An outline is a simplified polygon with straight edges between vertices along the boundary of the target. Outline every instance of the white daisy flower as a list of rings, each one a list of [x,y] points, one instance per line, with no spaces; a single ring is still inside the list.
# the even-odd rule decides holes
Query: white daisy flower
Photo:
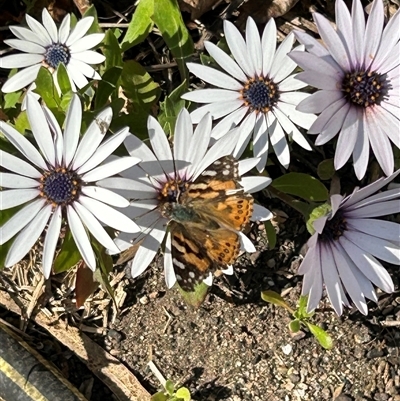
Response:
[[[207,103],[191,114],[193,122],[197,124],[208,111],[214,119],[222,119],[212,132],[212,137],[216,139],[226,134],[231,127],[239,124],[241,133],[234,151],[234,156],[239,157],[245,149],[253,132],[253,155],[260,158],[257,167],[260,172],[265,168],[270,141],[281,165],[288,167],[290,160],[288,141],[284,133],[306,150],[311,150],[310,145],[295,125],[308,129],[316,119],[314,115],[301,113],[295,109],[298,103],[308,97],[307,93],[295,91],[306,86],[298,80],[294,79],[296,75],[290,75],[297,66],[286,54],[292,49],[295,35],[289,34],[276,50],[277,31],[274,19],[270,19],[261,38],[256,25],[252,18],[248,18],[246,28],[246,42],[236,27],[229,21],[224,20],[224,34],[234,60],[212,42],[204,42],[208,52],[225,72],[195,63],[188,63],[189,70],[204,81],[220,89],[202,89],[187,93],[181,98],[198,103]],[[305,46],[299,46],[297,50],[303,50]]]
[[[122,210],[140,226],[142,234],[134,238],[122,232],[115,241],[121,250],[128,249],[132,244],[143,240],[131,264],[132,277],[136,277],[143,273],[152,261],[161,245],[165,239],[164,269],[167,286],[171,288],[184,274],[176,275],[174,271],[174,265],[185,270],[186,265],[176,260],[180,256],[173,252],[178,246],[171,239],[171,234],[185,230],[185,222],[190,230],[194,221],[202,227],[202,222],[197,220],[198,215],[207,216],[204,221],[204,233],[211,224],[214,230],[207,238],[213,237],[218,227],[214,222],[219,221],[216,212],[211,210],[211,206],[205,202],[192,207],[180,199],[195,188],[189,186],[195,183],[200,195],[208,191],[211,200],[218,189],[210,187],[204,178],[214,178],[222,182],[225,178],[232,183],[234,174],[229,161],[225,166],[222,157],[232,154],[239,131],[232,132],[209,147],[212,124],[210,114],[205,115],[194,130],[188,111],[184,108],[178,116],[175,131],[173,152],[163,130],[155,118],[149,116],[148,127],[151,149],[137,137],[130,135],[125,139],[125,146],[130,154],[134,154],[142,160],[139,164],[121,174],[124,178],[108,179],[103,180],[97,184],[112,188],[131,200],[130,207]],[[240,193],[243,197],[243,189],[249,193],[260,190],[272,181],[266,177],[245,177],[240,182],[241,186],[227,192]],[[259,220],[269,219],[272,215],[268,210],[254,204],[253,217]],[[239,163],[239,175],[254,167],[258,160],[256,159]],[[244,248],[249,251],[254,251],[254,247],[248,238],[240,234]],[[219,178],[214,169],[206,170],[213,163],[220,165],[221,173]],[[224,184],[221,185],[221,204],[226,196]],[[196,227],[187,235],[197,237],[200,233]],[[232,236],[238,239],[233,229],[224,231],[224,235],[233,232]],[[201,254],[203,244],[196,244],[197,252]],[[229,226],[229,224],[222,221],[221,226]],[[243,212],[239,211],[238,217]],[[191,250],[195,254],[195,249]]]
[[[400,41],[400,10],[396,12],[384,28],[384,8],[382,0],[374,0],[368,20],[365,22],[364,11],[360,0],[353,0],[351,15],[343,0],[336,0],[336,31],[326,18],[315,12],[313,16],[324,45],[320,44],[317,40],[302,32],[295,32],[297,39],[306,46],[307,52],[292,52],[289,56],[305,70],[296,77],[304,82],[319,89],[316,93],[301,102],[297,109],[302,112],[321,113],[309,130],[309,134],[318,134],[315,145],[323,145],[338,134],[334,163],[336,169],[340,169],[352,155],[356,175],[360,180],[364,177],[369,162],[370,146],[385,175],[390,175],[394,170],[394,161],[392,143],[400,149]]]
[[[54,73],[61,63],[65,64],[72,88],[76,92],[76,87],[81,88],[88,84],[87,78],[101,80],[100,75],[88,64],[98,64],[106,60],[104,56],[90,49],[98,45],[104,38],[104,33],[86,34],[95,19],[91,16],[81,19],[72,30],[70,24],[70,15],[66,14],[58,30],[48,11],[44,8],[42,14],[43,25],[27,14],[26,19],[29,28],[18,26],[10,26],[10,30],[19,39],[10,39],[4,41],[7,45],[24,53],[5,56],[0,59],[0,67],[6,69],[21,68],[23,69],[7,80],[1,89],[5,93],[15,92],[34,82],[42,65]]]
[[[356,188],[352,194],[346,197],[339,195],[331,195],[331,210],[325,215],[315,220],[313,226],[316,231],[308,242],[309,248],[299,270],[299,274],[304,274],[302,294],[309,294],[308,305],[309,312],[316,308],[321,298],[324,283],[330,301],[337,314],[341,315],[343,311],[343,305],[350,306],[349,297],[364,316],[368,311],[366,298],[377,302],[377,297],[372,283],[389,294],[394,291],[393,281],[378,259],[400,266],[400,224],[375,218],[400,212],[400,188],[395,188],[373,195],[400,174],[400,169],[391,176],[377,181],[361,189]]]
[[[49,109],[41,107],[35,98],[27,94],[27,114],[35,140],[39,148],[40,152],[22,135],[11,126],[0,120],[0,131],[24,157],[26,161],[0,149],[0,164],[7,172],[0,172],[1,187],[6,188],[0,192],[1,196],[0,211],[22,205],[24,206],[1,227],[0,244],[13,240],[5,261],[5,266],[9,267],[21,260],[35,243],[49,222],[45,239],[42,264],[45,277],[49,277],[60,232],[63,218],[66,218],[74,239],[84,261],[93,271],[96,267],[96,261],[87,230],[105,247],[116,252],[120,251],[102,226],[99,221],[116,229],[134,233],[139,231],[139,227],[123,214],[111,207],[127,207],[130,203],[119,195],[107,189],[96,187],[95,181],[114,175],[138,163],[139,159],[132,157],[121,158],[99,166],[123,141],[129,132],[127,128],[122,129],[100,145],[112,119],[112,109],[108,108],[98,114],[79,142],[82,114],[81,104],[78,96],[74,94],[66,116],[64,134],[56,119]]]

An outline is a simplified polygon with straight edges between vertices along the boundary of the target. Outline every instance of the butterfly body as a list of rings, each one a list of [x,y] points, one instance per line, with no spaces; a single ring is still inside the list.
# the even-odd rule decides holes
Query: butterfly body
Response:
[[[189,183],[172,185],[176,189],[175,196],[171,196],[171,190],[165,191],[168,195],[161,204],[161,214],[169,220],[169,230],[171,234],[171,251],[173,264],[178,283],[185,291],[192,291],[194,286],[206,278],[209,273],[219,269],[223,269],[234,262],[238,255],[240,248],[240,241],[239,232],[249,223],[253,209],[253,198],[243,190],[239,182],[237,161],[232,156],[226,156],[216,161],[193,182]]]

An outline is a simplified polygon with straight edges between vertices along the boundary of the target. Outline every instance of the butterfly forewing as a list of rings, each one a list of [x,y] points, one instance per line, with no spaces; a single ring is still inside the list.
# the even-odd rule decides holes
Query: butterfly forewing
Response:
[[[232,156],[226,156],[216,161],[205,170],[194,182],[189,184],[179,198],[178,205],[171,217],[170,228],[172,244],[171,250],[174,268],[179,285],[186,291],[192,291],[194,286],[204,280],[210,272],[225,268],[234,262],[238,255],[240,247],[239,233],[250,220],[253,209],[253,199],[251,195],[245,193],[239,182],[238,163]]]

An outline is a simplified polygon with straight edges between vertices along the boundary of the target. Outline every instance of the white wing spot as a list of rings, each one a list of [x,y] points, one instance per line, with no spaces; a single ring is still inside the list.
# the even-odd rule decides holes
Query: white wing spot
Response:
[[[230,174],[230,170],[226,169],[227,170],[223,170],[222,173],[225,177],[226,176]]]
[[[185,264],[181,262],[174,258],[173,259],[173,264],[183,270],[185,269]]]
[[[211,170],[207,170],[203,172],[202,175],[205,176],[214,176],[218,173],[215,171]]]
[[[190,271],[189,273],[189,277],[194,278],[195,278],[195,276],[194,272]]]

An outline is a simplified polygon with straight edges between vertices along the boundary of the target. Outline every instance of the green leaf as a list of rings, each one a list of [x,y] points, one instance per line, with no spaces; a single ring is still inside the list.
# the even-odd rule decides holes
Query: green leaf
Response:
[[[92,4],[84,13],[82,17],[83,18],[89,16],[95,17],[94,18],[94,20],[91,26],[86,34],[87,35],[89,34],[102,32],[99,25],[98,20],[97,12],[95,6]]]
[[[186,80],[186,84],[189,82],[188,77],[189,79],[188,71],[185,64],[189,57],[193,54],[194,50],[193,42],[183,21],[181,13],[178,5],[177,0],[156,0],[154,3],[154,14],[153,19],[165,41],[172,53],[178,65],[180,72],[182,81]]]
[[[308,231],[312,236],[315,232],[314,225],[313,226],[314,221],[318,219],[323,216],[326,216],[331,210],[331,205],[327,203],[322,204],[316,207],[310,212],[309,217],[306,221],[306,226]]]
[[[141,0],[138,5],[133,15],[128,27],[126,34],[123,39],[121,45],[122,50],[125,51],[134,46],[144,41],[153,28],[152,18],[154,11],[154,0]]]
[[[140,64],[135,61],[131,60],[124,63],[121,79],[121,85],[127,97],[131,102],[128,106],[128,114],[125,115],[125,119],[121,118],[122,121],[131,128],[131,132],[136,133],[147,133],[147,120],[151,109],[156,103],[160,95],[160,89],[158,84],[154,82],[150,75],[147,72]]]
[[[23,91],[16,91],[18,92],[13,92],[4,94],[4,101],[5,101],[4,105],[4,109],[14,108],[21,96],[22,92]]]
[[[203,303],[207,294],[209,287],[203,282],[201,282],[201,283],[195,286],[194,291],[188,292],[184,291],[181,287],[177,286],[184,300],[187,304],[197,308]]]
[[[30,129],[30,124],[28,120],[26,111],[22,111],[18,116],[15,121],[14,123],[15,129],[19,132],[23,133],[27,130]]]
[[[70,80],[65,66],[61,63],[58,67],[56,72],[57,76],[57,80],[62,94],[64,95],[72,90]]]
[[[54,82],[53,76],[47,68],[41,67],[35,82],[36,84],[36,88],[34,91],[40,95],[47,106],[51,109],[58,109],[58,107],[60,100],[59,94]]]
[[[169,395],[173,395],[175,391],[175,387],[174,383],[170,380],[167,380],[165,384],[165,388]]]
[[[70,229],[68,229],[65,235],[62,246],[60,252],[55,260],[53,268],[55,273],[60,273],[68,270],[77,264],[82,258],[82,257],[78,249],[74,240]]]
[[[318,164],[317,171],[318,177],[322,180],[329,180],[332,178],[336,171],[334,165],[334,159],[327,159]]]
[[[121,49],[117,39],[110,28],[106,33],[105,37],[103,41],[103,53],[106,58],[105,63],[105,70],[109,70],[113,67],[117,66],[122,67],[123,63],[122,60]]]
[[[110,97],[113,93],[115,91],[114,95],[118,96],[117,90],[118,86],[118,81],[122,73],[122,67],[118,66],[115,66],[106,71],[102,77],[102,80],[98,82],[98,89],[96,93],[95,102],[95,109],[100,109],[106,105]]]
[[[301,324],[300,325],[300,320],[296,319],[293,319],[289,324],[289,328],[292,333],[296,333],[300,330]]]
[[[190,391],[186,388],[184,387],[180,387],[176,392],[176,397],[181,399],[184,401],[190,401],[191,399]]]
[[[135,61],[131,60],[124,63],[123,69],[121,77],[122,82],[122,86],[128,98],[137,105],[142,107],[148,111],[158,100],[160,93],[159,85],[153,81],[151,77],[143,67]]]
[[[165,392],[157,392],[157,393],[151,396],[151,401],[168,401],[168,396],[163,393]]]
[[[170,95],[166,97],[165,101],[160,103],[160,113],[158,116],[158,120],[161,125],[166,133],[171,134],[174,132],[176,120],[179,113],[185,106],[185,100],[181,99],[181,97],[187,90],[186,85],[185,81],[175,89]]]
[[[269,290],[261,292],[261,298],[265,301],[271,303],[275,305],[280,306],[285,308],[292,313],[294,313],[294,311],[285,301],[281,296],[281,295],[276,292],[271,290]]]
[[[285,193],[297,196],[308,201],[325,201],[328,197],[328,192],[326,188],[320,181],[315,178],[303,173],[289,173],[275,179],[271,185],[278,190]]]
[[[307,322],[304,322],[307,326],[310,331],[317,340],[322,347],[328,350],[332,348],[333,346],[333,341],[332,339],[327,332],[320,327]]]
[[[99,268],[96,269],[93,276],[95,280],[101,284],[103,289],[105,289],[108,294],[112,299],[116,306],[116,299],[115,301],[114,291],[110,284],[109,278],[109,274],[113,268],[113,264],[112,257],[106,253],[105,249],[95,238],[91,237],[91,243],[94,251],[97,258],[97,264]]]
[[[270,220],[264,222],[264,226],[266,230],[266,233],[268,242],[268,246],[270,250],[275,248],[277,240],[276,232],[274,227],[271,222]]]

